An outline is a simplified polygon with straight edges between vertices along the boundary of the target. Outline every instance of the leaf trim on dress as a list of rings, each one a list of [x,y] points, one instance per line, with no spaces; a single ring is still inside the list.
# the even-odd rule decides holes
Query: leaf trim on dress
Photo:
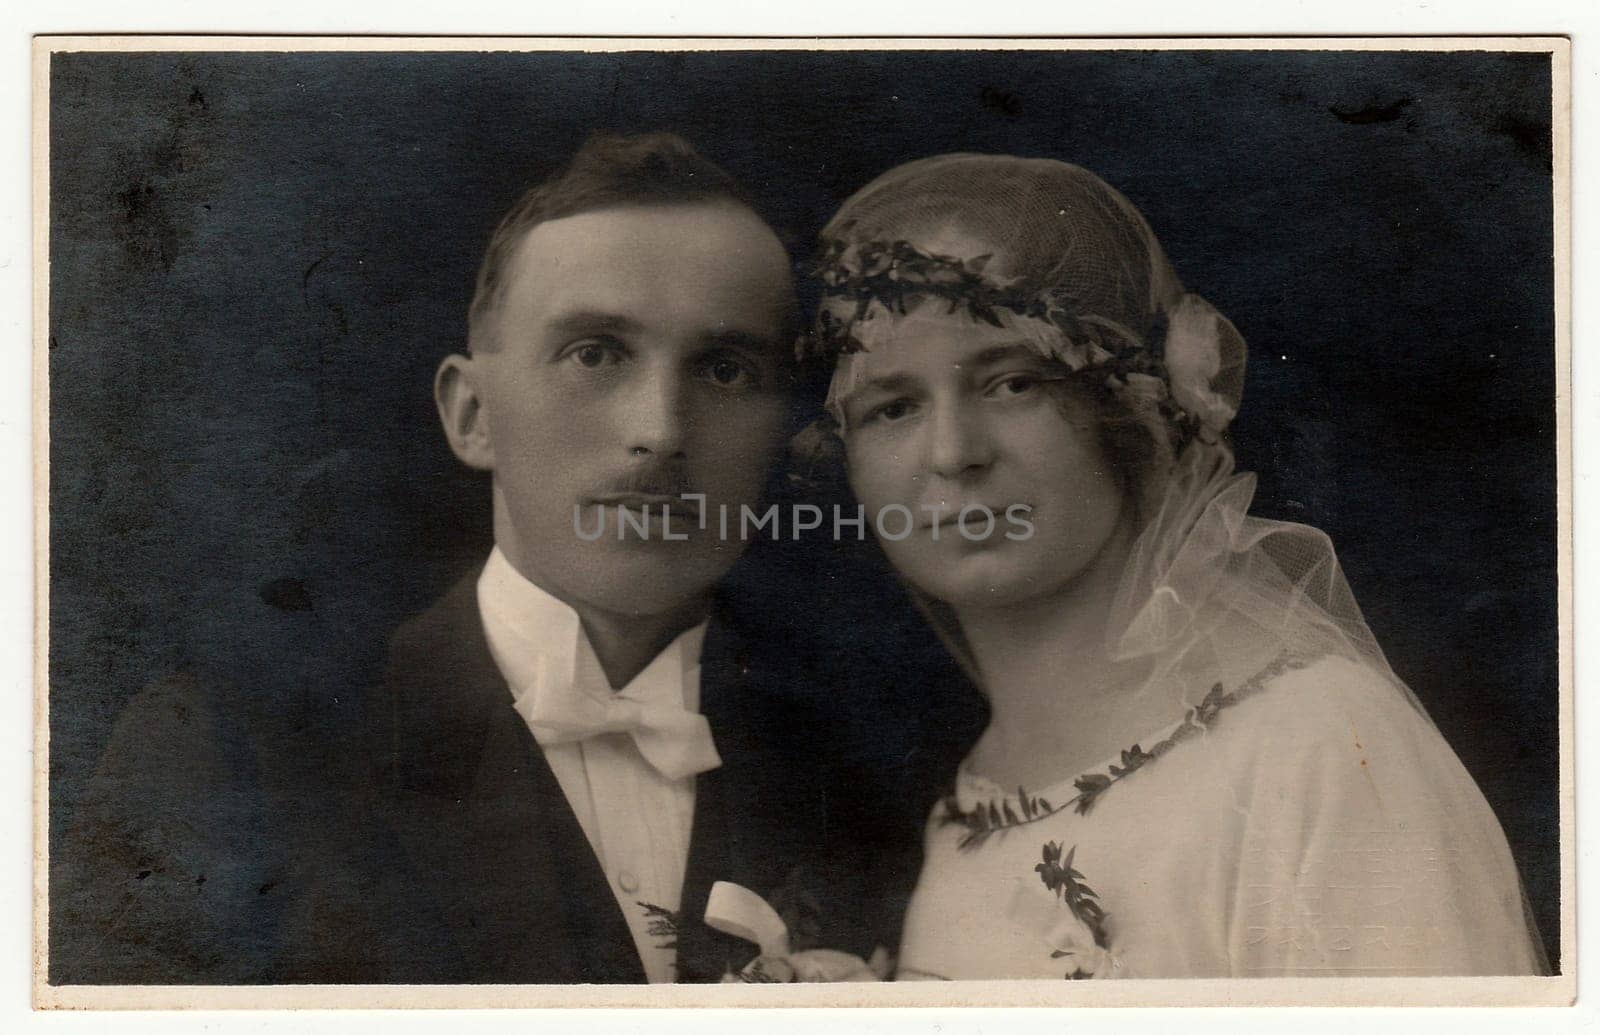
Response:
[[[1109,939],[1105,925],[1107,914],[1097,900],[1098,896],[1084,881],[1083,874],[1072,867],[1076,846],[1067,851],[1063,860],[1063,846],[1053,840],[1043,846],[1043,861],[1034,867],[1046,887],[1057,895],[1067,906],[1074,916],[1088,927],[1097,947],[1109,950]],[[1068,954],[1058,949],[1051,957],[1058,958]]]
[[[1105,791],[1134,772],[1170,752],[1174,747],[1211,727],[1221,711],[1256,693],[1267,683],[1289,669],[1305,668],[1305,661],[1285,655],[1271,664],[1234,691],[1225,691],[1221,682],[1216,683],[1199,704],[1190,708],[1174,731],[1146,751],[1137,743],[1120,753],[1119,762],[1109,765],[1104,772],[1092,771],[1078,776],[1073,783],[1078,793],[1058,806],[1043,797],[1030,796],[1022,786],[1017,791],[1018,810],[1012,808],[1009,800],[1002,799],[998,807],[993,798],[969,811],[963,811],[954,792],[945,797],[940,826],[959,825],[967,828],[957,847],[962,850],[977,848],[994,834],[1035,823],[1071,808],[1077,815],[1087,815]]]

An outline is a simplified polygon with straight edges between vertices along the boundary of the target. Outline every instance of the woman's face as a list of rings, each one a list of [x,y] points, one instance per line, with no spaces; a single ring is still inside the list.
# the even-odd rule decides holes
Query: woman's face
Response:
[[[958,609],[1011,606],[1058,592],[1089,566],[1115,532],[1124,509],[1124,492],[1104,453],[1090,404],[1074,387],[1059,382],[1063,369],[1042,357],[1013,330],[993,327],[929,301],[905,315],[892,316],[880,310],[852,330],[867,350],[842,360],[860,365],[851,390],[842,398],[849,480],[893,565],[917,588]],[[985,536],[985,512],[996,518]]]

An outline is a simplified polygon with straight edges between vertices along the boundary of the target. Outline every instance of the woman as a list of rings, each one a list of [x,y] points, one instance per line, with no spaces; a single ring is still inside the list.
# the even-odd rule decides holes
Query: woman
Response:
[[[1203,299],[1185,292],[1141,215],[1115,191],[1085,170],[1050,160],[953,154],[895,168],[850,198],[823,233],[822,304],[813,352],[835,361],[823,442],[841,442],[851,488],[874,520],[886,555],[987,696],[993,716],[927,826],[925,864],[906,919],[900,978],[1151,977],[1538,973],[1544,966],[1504,835],[1475,785],[1371,637],[1324,536],[1308,527],[1247,516],[1254,478],[1236,473],[1224,434],[1242,395],[1245,345],[1233,326]]]

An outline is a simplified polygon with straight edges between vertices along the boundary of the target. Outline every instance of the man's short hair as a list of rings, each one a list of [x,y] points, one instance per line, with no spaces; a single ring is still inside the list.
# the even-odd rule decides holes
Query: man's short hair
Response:
[[[589,137],[563,170],[525,193],[498,224],[489,241],[468,314],[468,348],[494,348],[485,323],[501,300],[508,265],[525,233],[541,223],[605,208],[727,200],[757,212],[754,201],[730,175],[702,156],[684,139],[673,133],[657,132],[633,135],[596,134]]]

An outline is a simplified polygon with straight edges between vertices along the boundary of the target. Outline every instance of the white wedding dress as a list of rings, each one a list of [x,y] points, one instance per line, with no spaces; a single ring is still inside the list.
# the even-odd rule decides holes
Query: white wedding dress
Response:
[[[1075,783],[1026,791],[1032,803],[967,772],[959,775],[955,799],[937,807],[927,829],[925,865],[909,909],[899,963],[899,978],[1229,977],[1531,974],[1544,966],[1525,916],[1518,878],[1503,832],[1474,783],[1433,725],[1371,670],[1344,658],[1330,656],[1280,670],[1154,734],[1139,747],[1146,760],[1112,759],[1086,775],[1093,803],[1080,813]],[[1052,841],[1100,911],[1082,920],[1038,870]]]

